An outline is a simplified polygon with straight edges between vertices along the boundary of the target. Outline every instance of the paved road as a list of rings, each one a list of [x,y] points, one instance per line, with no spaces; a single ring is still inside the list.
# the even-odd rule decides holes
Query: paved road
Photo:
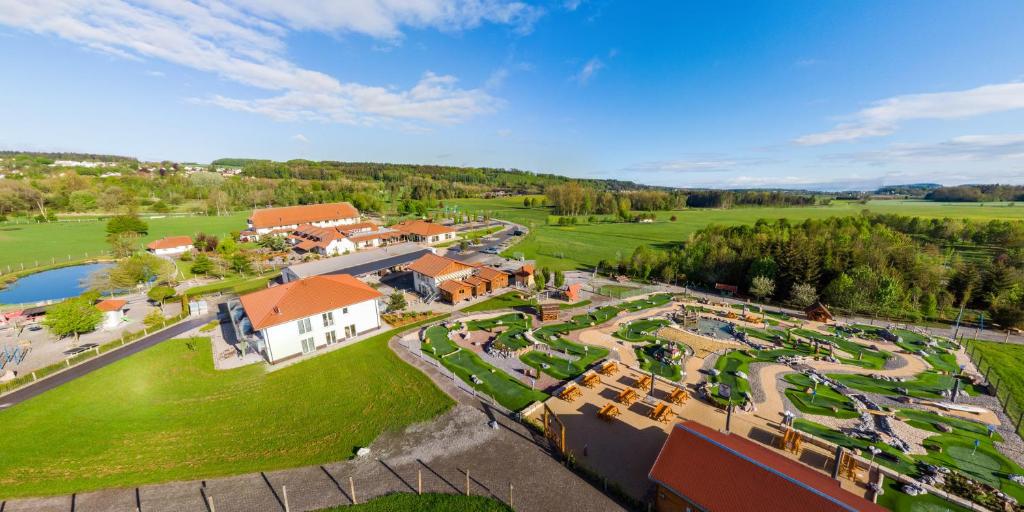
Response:
[[[201,317],[192,318],[157,333],[152,334],[124,347],[104,353],[68,370],[43,379],[0,397],[0,409],[11,407],[70,381],[80,377],[181,334],[209,322],[216,317],[215,312]]]

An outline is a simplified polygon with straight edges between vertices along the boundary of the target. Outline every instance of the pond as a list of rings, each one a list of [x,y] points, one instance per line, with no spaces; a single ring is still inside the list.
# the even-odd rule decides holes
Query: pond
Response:
[[[41,272],[22,277],[0,292],[0,303],[7,304],[33,303],[42,301],[62,299],[79,295],[87,289],[86,280],[90,274],[111,267],[113,263],[91,263],[60,268]]]
[[[697,333],[717,339],[730,340],[734,339],[731,326],[726,322],[715,319],[701,317],[698,321]]]

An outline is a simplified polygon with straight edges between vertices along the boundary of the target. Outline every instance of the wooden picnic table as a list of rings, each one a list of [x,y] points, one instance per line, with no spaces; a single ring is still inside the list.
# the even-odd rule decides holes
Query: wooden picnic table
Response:
[[[576,399],[580,397],[582,394],[581,390],[573,383],[562,390],[559,394],[559,398],[560,398],[568,402],[572,402]]]
[[[686,390],[679,388],[675,388],[669,397],[669,401],[674,404],[679,405],[685,403],[689,398],[689,394]]]
[[[619,393],[616,400],[624,405],[628,406],[635,402],[639,397],[637,393],[631,388],[625,388]]]
[[[649,414],[650,418],[660,422],[667,422],[671,421],[673,414],[671,407],[668,404],[661,402],[652,409]]]
[[[651,378],[647,375],[643,375],[638,378],[636,378],[632,387],[639,389],[645,389],[649,387],[651,383]]]
[[[602,365],[598,371],[602,374],[608,376],[613,375],[618,372],[619,369],[617,363],[614,361],[607,361]]]
[[[594,373],[590,373],[585,376],[582,380],[582,384],[588,388],[592,388],[601,382],[600,376]]]
[[[621,413],[617,406],[610,402],[608,402],[597,413],[598,417],[604,420],[609,421],[621,414]]]

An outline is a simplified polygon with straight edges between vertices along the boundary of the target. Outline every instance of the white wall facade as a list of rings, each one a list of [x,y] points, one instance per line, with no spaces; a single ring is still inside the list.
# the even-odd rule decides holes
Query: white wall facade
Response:
[[[328,256],[335,256],[344,254],[347,252],[353,252],[357,249],[355,244],[349,238],[339,238],[331,241],[326,248],[322,250],[321,254]]]
[[[430,277],[414,271],[413,273],[414,285],[414,289],[422,295],[427,296],[437,292],[439,285],[445,281],[456,279],[463,279],[469,277],[473,272],[474,268],[468,268],[460,271],[435,277]]]
[[[190,250],[194,247],[191,244],[189,245],[180,246],[169,248],[160,248],[151,250],[151,252],[157,255],[172,255],[181,254]]]
[[[308,224],[319,227],[331,227],[354,224],[360,222],[360,217],[349,217],[345,218],[333,219],[328,220],[312,222]],[[299,225],[297,224],[284,225],[253,229],[251,222],[248,228],[260,236],[272,232],[286,230],[290,231],[298,229]]]
[[[322,312],[308,317],[311,330],[300,335],[299,326],[300,319],[268,327],[260,331],[266,344],[267,358],[272,363],[303,354],[303,340],[311,338],[316,349],[329,345],[327,334],[334,331],[337,343],[380,327],[379,307],[376,299],[329,311],[333,314],[333,325],[325,326]]]

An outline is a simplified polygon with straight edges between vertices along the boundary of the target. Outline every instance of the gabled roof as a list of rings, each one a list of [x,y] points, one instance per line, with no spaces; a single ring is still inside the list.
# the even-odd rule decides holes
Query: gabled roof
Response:
[[[409,265],[409,269],[429,277],[438,277],[473,268],[473,267],[455,260],[430,253],[427,253]]]
[[[192,245],[193,241],[191,237],[187,236],[171,236],[155,240],[147,244],[147,248],[152,250],[163,249],[168,249]]]
[[[535,270],[534,265],[530,264],[525,264],[519,269],[514,273],[521,275],[533,275]]]
[[[393,228],[406,233],[414,234],[420,236],[430,236],[456,232],[456,230],[450,227],[434,223],[421,220],[411,220],[402,222],[394,225]]]
[[[506,272],[487,266],[483,266],[478,268],[476,275],[484,279],[489,280],[493,280],[498,277],[504,275],[507,279],[508,275]]]
[[[298,280],[242,296],[240,301],[254,328],[258,330],[347,306],[375,299],[382,296],[380,292],[352,276],[347,274],[316,276]]]
[[[471,288],[471,285],[467,283],[460,280],[449,280],[441,283],[439,286],[440,289],[447,292],[451,294],[455,294],[467,289],[467,288]]]
[[[127,304],[127,300],[115,299],[106,299],[102,300],[95,305],[100,311],[107,312],[120,311]]]
[[[258,209],[254,210],[249,220],[255,228],[271,228],[276,226],[295,225],[339,219],[358,218],[359,214],[357,209],[347,202]]]
[[[674,426],[649,475],[650,479],[709,512],[750,510],[769,511],[811,510],[824,512],[855,511],[881,512],[886,509],[840,487],[839,482],[816,470],[740,436],[723,433],[692,421],[686,421]]]

